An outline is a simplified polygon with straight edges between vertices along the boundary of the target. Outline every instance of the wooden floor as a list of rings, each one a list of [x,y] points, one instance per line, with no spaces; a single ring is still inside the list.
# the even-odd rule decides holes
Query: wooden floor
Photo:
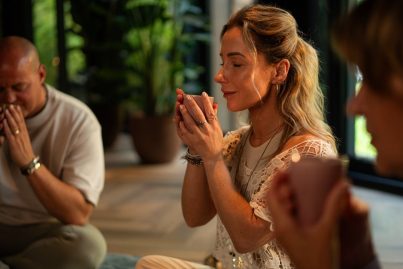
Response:
[[[106,152],[106,161],[107,167],[105,187],[98,206],[95,210],[91,222],[100,229],[106,238],[110,253],[121,253],[139,256],[150,254],[159,254],[177,257],[195,261],[201,261],[212,252],[215,236],[215,220],[203,227],[190,229],[185,224],[181,213],[180,200],[180,194],[185,164],[179,157],[172,163],[161,165],[140,165],[137,157],[128,137],[122,134],[114,147]],[[354,187],[354,193],[370,204],[373,235],[377,250],[384,269],[392,269],[403,268],[403,208],[403,197],[367,189]]]
[[[140,256],[148,254],[159,254],[172,256],[200,262],[211,253],[215,238],[215,220],[205,226],[191,229],[186,226],[182,216],[180,202],[180,194],[185,167],[185,163],[180,159],[180,155],[171,163],[160,165],[140,165],[139,160],[132,148],[130,141],[127,136],[121,135],[114,147],[106,152],[106,162],[107,166],[105,187],[99,203],[91,219],[92,223],[100,229],[106,238],[109,252],[116,253],[122,253]]]

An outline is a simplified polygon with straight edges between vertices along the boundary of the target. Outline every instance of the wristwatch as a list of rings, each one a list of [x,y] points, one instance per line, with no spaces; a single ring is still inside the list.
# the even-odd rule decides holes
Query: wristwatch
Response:
[[[20,169],[22,174],[27,176],[32,174],[41,167],[40,158],[41,157],[37,156],[26,166]]]

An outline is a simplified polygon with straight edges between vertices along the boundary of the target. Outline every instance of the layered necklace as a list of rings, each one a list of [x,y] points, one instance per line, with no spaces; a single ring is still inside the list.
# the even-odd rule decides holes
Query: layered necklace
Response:
[[[242,181],[238,176],[239,171],[242,158],[245,152],[244,151],[246,143],[249,141],[252,131],[252,125],[250,128],[245,138],[242,142],[240,146],[239,152],[239,156],[237,162],[235,176],[235,184],[241,195],[246,198],[247,192],[250,182],[257,168],[258,167],[274,137],[282,130],[283,125],[281,124],[275,129],[271,132],[267,139],[266,146],[265,144],[264,148],[252,169],[245,184],[244,185]]]

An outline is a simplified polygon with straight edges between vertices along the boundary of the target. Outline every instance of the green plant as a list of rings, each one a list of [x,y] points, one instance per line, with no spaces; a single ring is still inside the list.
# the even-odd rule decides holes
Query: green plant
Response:
[[[105,149],[109,147],[114,143],[121,128],[123,120],[122,102],[129,96],[127,89],[127,68],[125,60],[127,53],[127,44],[124,39],[130,27],[127,19],[126,0],[70,0],[70,12],[73,20],[68,21],[69,25],[68,33],[73,33],[81,38],[76,40],[75,44],[70,44],[69,49],[76,52],[77,48],[73,45],[78,45],[85,58],[85,67],[79,72],[81,76],[75,76],[80,79],[75,81],[75,91],[81,92],[80,96],[91,108],[98,119],[102,127],[102,135]]]
[[[42,0],[40,1],[35,1],[33,6],[33,10],[34,16],[33,15],[34,30],[34,40],[38,50],[42,63],[46,65],[47,71],[47,75],[46,82],[52,85],[57,86],[57,65],[52,63],[56,62],[55,61],[57,54],[56,40],[55,11],[55,1],[49,0]]]
[[[130,110],[137,114],[141,114],[151,116],[172,114],[176,99],[175,88],[183,86],[185,82],[194,83],[203,69],[199,66],[185,63],[185,56],[190,53],[198,42],[208,40],[206,19],[202,16],[201,9],[192,4],[190,0],[132,0],[127,2],[126,7],[130,15],[130,29],[126,36],[130,51],[126,62],[129,68],[128,77],[128,85],[131,95],[130,99],[127,103]]]
[[[99,105],[108,104],[119,104],[129,95],[126,91],[127,83],[126,67],[125,58],[127,46],[125,42],[125,36],[129,29],[127,21],[126,4],[126,0],[70,0],[71,8],[71,14],[74,22],[68,31],[73,32],[82,37],[83,43],[81,49],[85,57],[85,68],[81,70],[82,86],[86,93],[86,103]]]

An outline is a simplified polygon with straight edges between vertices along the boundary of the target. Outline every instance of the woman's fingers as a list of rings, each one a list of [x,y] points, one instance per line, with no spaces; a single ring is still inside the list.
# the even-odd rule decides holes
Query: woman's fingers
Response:
[[[182,120],[181,122],[185,124],[184,125],[189,132],[192,133],[198,128],[198,126],[197,124],[190,113],[185,105],[180,105],[180,109]]]
[[[178,88],[176,90],[177,99],[177,103],[178,101],[181,105],[183,102],[184,91],[182,89]]]
[[[202,95],[202,100],[205,113],[207,121],[211,124],[212,123],[216,120],[217,109],[217,105],[214,106],[214,104],[211,99],[212,98],[208,96],[206,92],[203,92]]]
[[[183,95],[184,93],[184,91],[182,89],[178,88],[176,88],[176,94],[179,95]]]

